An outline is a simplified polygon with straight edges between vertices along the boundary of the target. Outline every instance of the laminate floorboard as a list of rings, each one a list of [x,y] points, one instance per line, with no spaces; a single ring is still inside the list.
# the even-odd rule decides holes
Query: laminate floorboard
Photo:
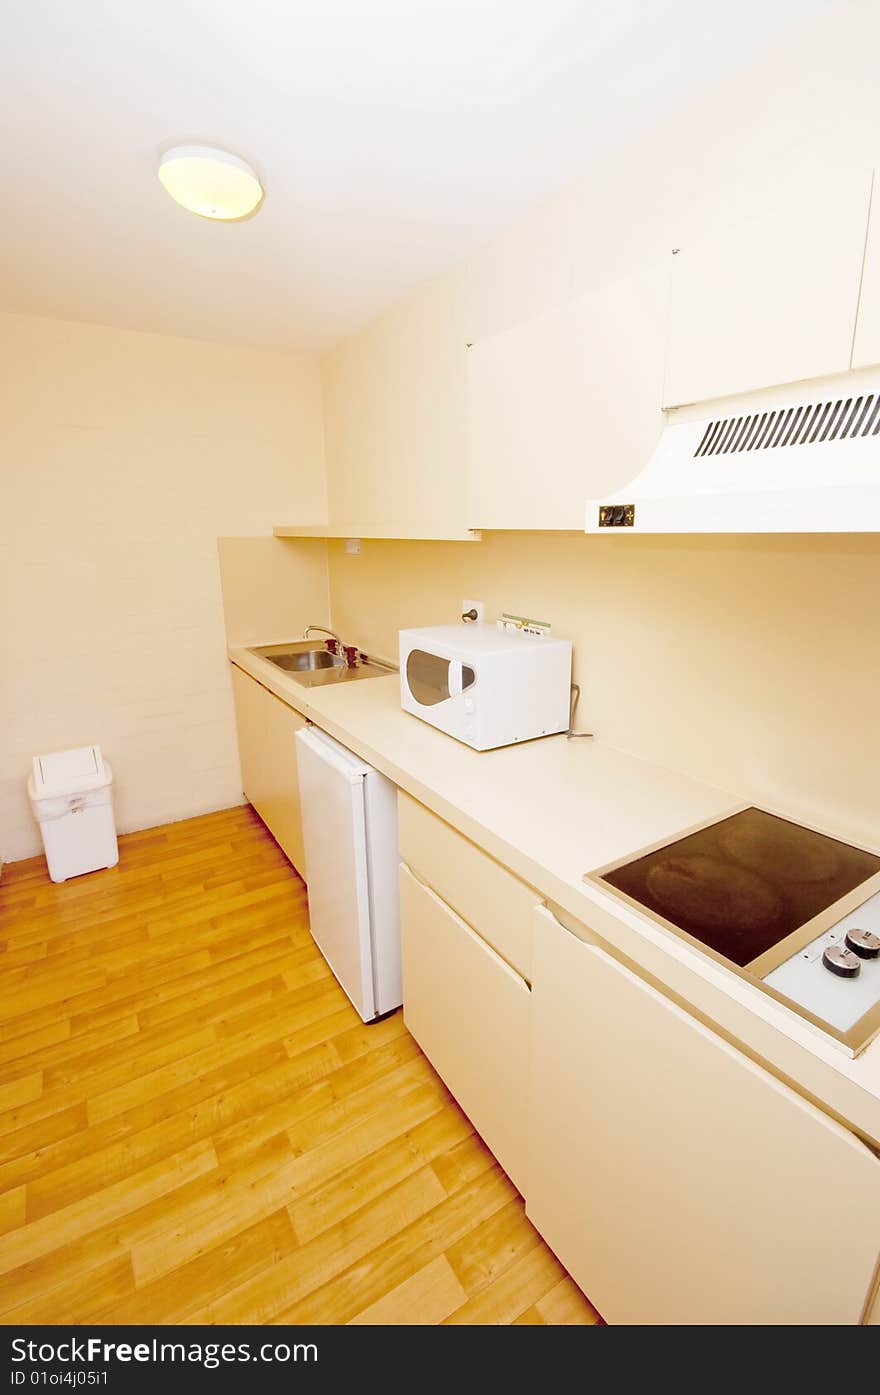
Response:
[[[526,1219],[522,1200],[406,1030],[400,1013],[365,1027],[335,981],[310,936],[305,887],[252,810],[245,806],[121,837],[119,867],[53,886],[41,857],[6,867],[0,889],[0,1322],[13,1323],[148,1323],[595,1324],[598,1316]]]

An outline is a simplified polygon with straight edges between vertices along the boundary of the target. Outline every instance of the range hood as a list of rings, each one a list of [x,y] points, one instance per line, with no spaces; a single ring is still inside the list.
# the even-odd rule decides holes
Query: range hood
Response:
[[[880,532],[880,370],[871,370],[786,389],[775,389],[708,406],[680,409],[672,414],[646,467],[628,486],[608,497],[587,501],[585,532],[596,533],[614,529],[624,533]]]

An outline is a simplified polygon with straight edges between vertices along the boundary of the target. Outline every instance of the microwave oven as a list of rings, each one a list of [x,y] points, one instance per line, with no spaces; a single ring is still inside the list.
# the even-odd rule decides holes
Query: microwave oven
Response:
[[[570,641],[501,628],[485,623],[460,623],[399,632],[401,703],[403,709],[477,750],[487,750],[569,730],[572,646]]]

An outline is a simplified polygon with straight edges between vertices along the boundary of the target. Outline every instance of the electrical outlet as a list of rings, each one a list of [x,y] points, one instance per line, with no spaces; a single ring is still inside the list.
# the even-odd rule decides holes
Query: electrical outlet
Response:
[[[466,614],[472,610],[476,612],[476,623],[483,623],[485,616],[485,605],[483,601],[464,598],[461,604],[461,615]]]
[[[344,542],[344,552],[348,555],[360,555],[361,551],[361,541],[357,538],[347,538]]]

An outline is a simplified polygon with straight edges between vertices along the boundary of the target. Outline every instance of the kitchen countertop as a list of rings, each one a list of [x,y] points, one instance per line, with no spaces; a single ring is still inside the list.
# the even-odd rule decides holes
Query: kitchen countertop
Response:
[[[252,646],[230,646],[227,653],[233,663],[372,765],[539,891],[574,934],[582,923],[724,1036],[853,1128],[875,1147],[880,1147],[880,1036],[854,1059],[818,1030],[719,963],[595,885],[583,883],[583,874],[743,806],[738,796],[594,741],[551,737],[479,754],[400,709],[398,674],[363,682],[306,687],[248,649],[271,641],[255,639]]]

